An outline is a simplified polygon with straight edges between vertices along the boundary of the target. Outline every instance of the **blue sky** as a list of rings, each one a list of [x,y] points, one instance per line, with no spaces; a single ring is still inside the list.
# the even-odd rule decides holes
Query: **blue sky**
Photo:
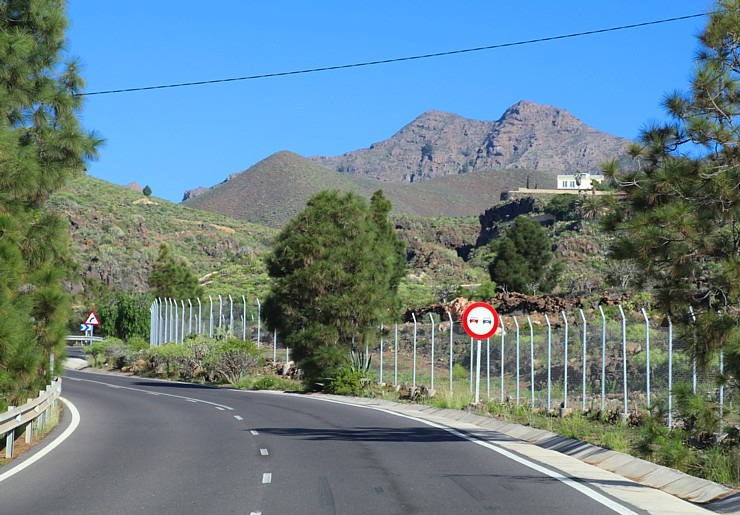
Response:
[[[179,203],[185,190],[219,183],[229,174],[243,170],[275,152],[289,150],[305,156],[342,154],[384,140],[427,110],[441,110],[478,120],[497,120],[508,107],[521,99],[561,107],[598,130],[633,139],[648,122],[665,118],[659,102],[667,92],[686,88],[692,70],[698,34],[707,21],[703,17],[674,23],[563,40],[422,60],[319,73],[200,86],[88,97],[82,117],[84,126],[107,139],[99,160],[89,165],[90,175],[118,184],[134,182],[151,187],[155,196]],[[264,74],[401,57],[521,41],[700,13],[713,8],[709,0],[624,0],[620,2],[568,1],[400,1],[354,2],[328,0],[323,2],[222,0],[207,2],[160,0],[113,2],[94,0],[69,0],[68,52],[81,60],[88,92]]]

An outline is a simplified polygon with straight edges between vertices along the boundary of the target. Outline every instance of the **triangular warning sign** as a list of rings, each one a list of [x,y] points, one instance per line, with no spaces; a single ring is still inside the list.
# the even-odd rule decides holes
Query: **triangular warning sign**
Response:
[[[94,311],[91,311],[88,315],[84,323],[85,324],[93,325],[95,326],[100,325],[99,319],[98,318]]]

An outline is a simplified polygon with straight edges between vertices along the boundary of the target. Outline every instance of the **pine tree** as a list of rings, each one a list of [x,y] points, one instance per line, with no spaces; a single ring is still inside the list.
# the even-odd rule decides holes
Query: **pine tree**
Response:
[[[49,369],[51,356],[59,357],[63,348],[69,302],[62,285],[69,278],[68,227],[63,219],[45,211],[45,201],[71,177],[83,173],[86,160],[93,157],[100,140],[81,129],[77,116],[83,106],[80,94],[84,85],[74,61],[61,62],[67,24],[63,2],[52,0],[7,0],[0,3],[0,260],[3,272],[0,278],[0,405],[20,402],[43,386],[55,372]]]
[[[151,196],[152,192],[152,190],[149,185],[146,185],[143,189],[142,191],[143,195],[148,197]]]
[[[175,259],[172,255],[169,248],[166,244],[161,244],[158,257],[148,278],[148,283],[154,296],[158,298],[171,298],[176,300],[195,299],[203,296],[204,292],[197,278],[185,264]]]
[[[621,170],[613,163],[605,171],[617,181],[627,196],[627,201],[616,207],[604,221],[606,228],[619,235],[612,250],[613,257],[636,261],[638,268],[655,284],[661,306],[672,313],[674,321],[688,321],[687,309],[690,304],[698,315],[696,331],[698,336],[694,350],[701,363],[706,363],[721,349],[725,350],[726,381],[740,378],[740,225],[740,135],[737,124],[740,116],[740,0],[720,0],[699,40],[701,44],[689,92],[673,92],[663,100],[672,121],[649,127],[642,132],[639,143],[629,149],[634,162],[630,168]]]
[[[391,205],[380,191],[375,193],[370,204],[353,193],[341,194],[336,191],[324,191],[312,197],[303,212],[289,222],[277,237],[267,261],[268,271],[273,281],[265,310],[269,327],[276,330],[290,347],[310,378],[322,377],[347,356],[352,341],[361,342],[367,333],[384,320],[391,320],[397,313],[397,288],[405,272],[405,249],[388,220]]]
[[[489,267],[489,272],[492,280],[507,291],[527,292],[534,293],[538,291],[550,291],[557,284],[557,277],[560,271],[559,265],[553,260],[554,256],[551,243],[546,231],[536,222],[525,216],[518,216],[504,236],[493,242],[492,247],[496,255]]]

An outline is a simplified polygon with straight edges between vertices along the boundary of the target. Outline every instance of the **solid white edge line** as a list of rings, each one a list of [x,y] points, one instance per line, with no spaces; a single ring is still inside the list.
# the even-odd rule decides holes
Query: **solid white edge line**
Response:
[[[412,416],[399,413],[379,407],[362,405],[322,398],[313,397],[313,399],[325,402],[348,405],[361,408],[371,409],[415,421],[433,427],[444,430],[460,438],[498,453],[518,463],[557,480],[610,509],[622,515],[637,515],[637,513],[592,489],[581,482],[549,469],[500,447],[464,434],[452,428]]]
[[[270,473],[263,473],[263,478],[262,483],[265,484],[270,484],[272,479],[272,474]]]
[[[233,411],[233,408],[226,405],[189,397],[166,393],[155,392],[148,390],[119,385],[118,388],[121,389],[146,393],[152,395],[182,399],[194,403],[200,403],[215,406],[219,406],[226,410]],[[110,385],[110,383],[80,378],[75,378],[67,376],[65,379],[73,381],[78,381],[94,383],[104,385]]]
[[[79,424],[80,420],[80,415],[74,404],[62,397],[58,398],[69,408],[72,416],[72,420],[69,426],[52,442],[31,457],[14,467],[0,475],[0,482],[23,470],[48,454],[70,436],[75,431]]]

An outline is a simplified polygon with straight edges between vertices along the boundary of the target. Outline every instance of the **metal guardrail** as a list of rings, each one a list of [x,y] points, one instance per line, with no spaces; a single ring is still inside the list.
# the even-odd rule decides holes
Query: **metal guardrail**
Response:
[[[25,427],[25,443],[31,443],[33,436],[40,434],[50,415],[49,408],[56,409],[58,399],[61,394],[62,386],[62,378],[57,378],[44,390],[40,391],[38,397],[19,407],[9,406],[7,412],[0,414],[0,435],[5,435],[6,450],[5,454],[8,459],[13,458],[14,444],[17,430]]]
[[[105,341],[105,337],[95,336],[92,337],[83,335],[69,335],[65,337],[66,342],[81,343],[84,347],[84,345],[88,345],[91,341],[94,342],[98,342]]]

